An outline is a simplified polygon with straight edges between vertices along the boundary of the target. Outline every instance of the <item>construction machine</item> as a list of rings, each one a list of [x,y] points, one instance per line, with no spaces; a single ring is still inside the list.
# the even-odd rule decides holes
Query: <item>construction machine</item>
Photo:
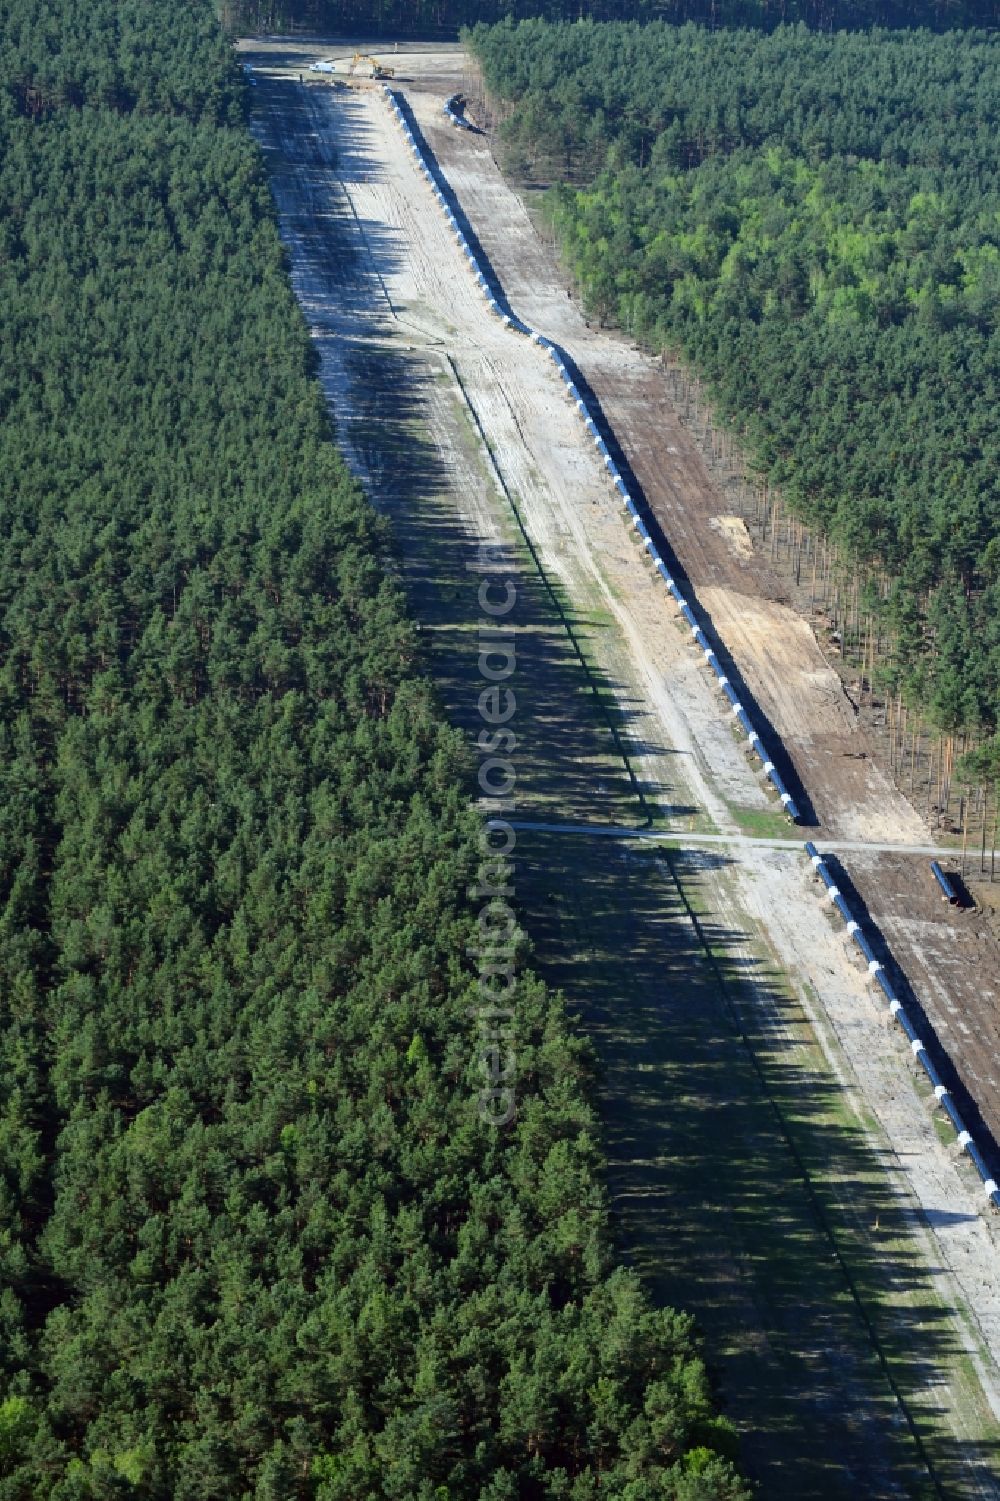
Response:
[[[345,59],[328,59],[311,65],[310,71],[344,76],[357,79],[387,80],[395,77],[394,69],[384,66],[372,56],[356,52],[350,62]]]
[[[396,70],[384,66],[373,57],[367,54],[355,53],[352,63],[351,71],[362,76],[367,76],[381,80],[394,78]]]

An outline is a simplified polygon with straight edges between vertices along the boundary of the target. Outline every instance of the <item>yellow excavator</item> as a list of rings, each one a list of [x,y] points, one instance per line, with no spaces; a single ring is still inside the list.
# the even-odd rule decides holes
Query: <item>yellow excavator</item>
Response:
[[[352,73],[367,74],[375,79],[393,79],[395,75],[395,70],[384,66],[373,57],[367,54],[355,53],[353,59],[351,67]]]
[[[395,78],[395,70],[384,66],[370,55],[356,52],[349,64],[345,58],[332,58],[318,61],[310,66],[310,72],[343,77],[355,80],[383,80]]]

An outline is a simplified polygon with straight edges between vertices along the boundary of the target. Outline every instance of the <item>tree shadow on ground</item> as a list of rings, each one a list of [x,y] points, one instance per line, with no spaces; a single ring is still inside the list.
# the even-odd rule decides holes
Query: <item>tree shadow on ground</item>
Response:
[[[263,95],[268,114],[263,130],[275,146],[271,164],[298,293],[310,323],[339,440],[378,508],[391,521],[400,567],[443,699],[453,720],[474,737],[483,726],[478,697],[487,685],[479,665],[479,574],[471,572],[484,538],[454,502],[455,457],[440,450],[441,403],[453,402],[444,370],[430,354],[379,338],[382,321],[394,315],[387,284],[401,263],[402,247],[393,231],[357,218],[341,183],[378,181],[380,170],[360,103],[345,93],[317,108],[292,81],[268,80]],[[515,577],[518,597],[509,622],[516,628],[517,664],[511,683],[517,697],[518,807],[562,819],[575,814],[591,821],[647,821],[656,797],[661,811],[683,816],[696,812],[684,798],[670,799],[669,788],[645,786],[634,764],[636,757],[668,754],[649,712],[596,668],[591,647],[606,624],[574,610],[545,570],[520,522],[515,496],[506,496],[506,543],[492,555],[491,567]],[[487,473],[475,434],[469,432],[458,466],[470,485],[489,491],[497,480]],[[463,422],[452,408],[447,419],[460,436]]]
[[[728,1409],[744,1431],[745,1460],[769,1497],[821,1498],[933,1493],[965,1496],[972,1475],[984,1480],[998,1457],[991,1447],[940,1442],[927,1392],[939,1379],[943,1361],[960,1356],[933,1270],[915,1254],[907,1207],[888,1195],[880,1154],[846,1110],[842,1092],[821,1058],[797,1003],[727,921],[714,913],[702,854],[621,847],[588,851],[562,835],[523,833],[517,850],[524,863],[517,888],[543,976],[565,990],[597,1048],[613,1203],[623,1243],[660,1299],[692,1309],[705,1331]]]
[[[514,888],[544,976],[565,989],[597,1047],[613,1206],[623,1242],[659,1299],[693,1309],[704,1329],[727,1405],[744,1430],[745,1461],[773,1498],[877,1498],[921,1493],[926,1469],[904,1417],[955,1349],[931,1272],[915,1258],[902,1211],[887,1196],[877,1154],[844,1109],[839,1090],[812,1047],[799,1008],[725,915],[715,912],[706,874],[726,858],[518,832]],[[329,211],[310,229],[306,210],[292,258],[306,263],[316,296],[321,361],[340,436],[380,510],[392,523],[400,567],[443,700],[470,737],[479,727],[478,573],[468,571],[484,538],[455,502],[452,461],[438,447],[435,411],[445,388],[426,357],[373,340],[371,301],[399,249],[392,235]],[[638,804],[586,673],[586,634],[600,623],[574,616],[578,647],[512,521],[489,566],[517,581],[518,796],[546,808],[616,823]],[[926,1397],[916,1422],[941,1493],[965,1496],[968,1470],[983,1472],[996,1455],[938,1440]],[[316,203],[328,203],[331,143],[313,145],[300,166]],[[629,741],[647,732],[635,704],[620,706]],[[482,487],[477,444],[470,433],[465,473]],[[370,170],[356,145],[355,172]]]

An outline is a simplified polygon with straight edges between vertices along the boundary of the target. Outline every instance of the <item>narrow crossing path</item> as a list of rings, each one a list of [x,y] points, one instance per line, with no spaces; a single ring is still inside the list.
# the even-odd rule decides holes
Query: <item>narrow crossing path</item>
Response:
[[[723,833],[711,834],[689,832],[682,829],[655,830],[611,825],[594,825],[576,822],[548,822],[510,819],[512,829],[520,830],[676,844],[693,847],[724,845],[738,849],[742,847],[758,847],[804,851],[804,838],[781,838]],[[951,858],[957,855],[955,848],[901,843],[887,843],[835,839],[821,841],[823,850],[834,852],[909,854],[931,858]]]

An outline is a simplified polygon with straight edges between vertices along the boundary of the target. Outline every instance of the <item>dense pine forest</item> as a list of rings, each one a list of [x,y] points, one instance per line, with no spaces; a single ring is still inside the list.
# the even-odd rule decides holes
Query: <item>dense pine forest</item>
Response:
[[[687,1318],[649,1306],[634,1276],[613,1265],[587,1051],[556,999],[524,970],[515,987],[518,1115],[503,1131],[480,1120],[471,894],[480,840],[461,743],[439,716],[396,585],[384,568],[391,542],[337,455],[289,279],[261,160],[246,128],[247,90],[206,2],[163,8],[142,0],[13,0],[5,12],[0,93],[0,642],[0,1102],[0,1495],[9,1501],[99,1498],[575,1498],[743,1499]]]
[[[233,30],[254,32],[292,29],[338,34],[401,36],[453,35],[459,26],[495,23],[505,18],[574,21],[585,18],[601,21],[664,21],[675,25],[694,21],[714,27],[752,27],[766,31],[797,22],[826,32],[840,28],[925,27],[937,30],[967,26],[990,27],[1000,22],[997,0],[375,0],[271,0],[223,0],[222,14]]]
[[[500,114],[508,166],[520,174],[555,184],[547,202],[565,256],[594,314],[624,327],[651,348],[681,352],[707,381],[720,408],[796,516],[831,540],[844,567],[860,580],[879,635],[881,681],[943,732],[979,744],[977,774],[995,780],[1000,770],[1000,464],[1000,44],[983,33],[890,33],[818,35],[800,27],[761,33],[655,26],[508,24],[474,30],[471,40]]]

